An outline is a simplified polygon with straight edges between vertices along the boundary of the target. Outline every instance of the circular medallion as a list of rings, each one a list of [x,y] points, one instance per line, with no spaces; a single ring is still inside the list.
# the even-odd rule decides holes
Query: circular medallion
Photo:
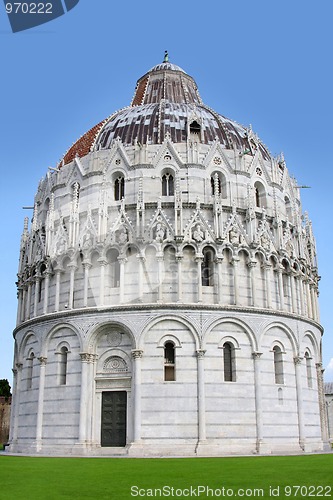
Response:
[[[107,339],[110,346],[115,347],[119,346],[121,344],[122,336],[120,332],[116,331],[111,331],[111,332],[107,334]]]

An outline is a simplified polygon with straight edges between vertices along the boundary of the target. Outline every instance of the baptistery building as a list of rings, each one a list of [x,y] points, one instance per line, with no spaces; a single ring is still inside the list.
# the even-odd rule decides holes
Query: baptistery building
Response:
[[[204,104],[194,79],[178,66],[168,61],[168,56],[138,79],[132,102],[93,127],[70,147],[57,166],[48,171],[37,187],[32,220],[25,220],[20,249],[17,324],[15,331],[14,394],[11,419],[10,452],[23,453],[153,456],[321,451],[327,438],[322,375],[321,346],[322,328],[319,323],[316,248],[310,220],[301,210],[300,187],[288,172],[283,156],[273,157],[251,127],[243,127]]]

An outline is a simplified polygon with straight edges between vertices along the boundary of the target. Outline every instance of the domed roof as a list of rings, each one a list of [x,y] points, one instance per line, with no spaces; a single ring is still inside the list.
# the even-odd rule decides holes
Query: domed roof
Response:
[[[247,129],[212,110],[203,103],[194,79],[178,66],[169,62],[166,54],[164,61],[152,68],[138,80],[131,105],[114,113],[108,118],[92,128],[77,141],[68,151],[61,162],[66,164],[72,161],[75,156],[83,157],[93,149],[109,149],[114,139],[120,139],[124,145],[132,145],[136,142],[143,144],[161,144],[167,136],[175,143],[186,143],[193,132],[201,143],[210,144],[217,140],[227,149],[232,149],[252,151],[253,145]],[[266,160],[270,156],[264,145],[256,139],[255,143]]]

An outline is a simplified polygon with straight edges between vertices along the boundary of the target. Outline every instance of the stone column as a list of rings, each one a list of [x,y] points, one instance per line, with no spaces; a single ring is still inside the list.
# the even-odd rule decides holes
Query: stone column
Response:
[[[29,278],[29,280],[27,284],[27,290],[26,303],[26,307],[25,320],[30,319],[31,297],[32,283]]]
[[[95,414],[94,409],[94,399],[95,377],[95,363],[98,357],[96,354],[90,354],[88,359],[87,374],[87,398],[86,419],[87,417],[86,426],[87,431],[86,436],[86,442],[92,443],[93,431],[93,427],[94,425],[93,418]]]
[[[38,301],[40,290],[41,281],[41,277],[40,276],[36,276],[35,279],[35,290],[34,301],[34,305],[33,316],[35,317],[37,316],[38,306]]]
[[[278,280],[279,290],[280,306],[280,310],[285,310],[285,303],[284,296],[283,283],[282,268],[278,268],[276,272],[278,273]]]
[[[88,364],[91,358],[91,353],[80,353],[81,361],[81,383],[80,406],[79,433],[79,443],[83,445],[86,444],[87,436],[87,421],[88,413],[87,409],[88,401]]]
[[[234,288],[234,305],[238,305],[239,303],[239,299],[238,280],[238,272],[237,270],[239,259],[238,257],[234,257],[231,262],[233,266],[234,270],[233,274]]]
[[[163,285],[162,281],[163,269],[163,263],[164,259],[162,254],[161,256],[156,256],[158,264],[158,303],[162,303],[163,301]]]
[[[307,308],[308,316],[309,318],[313,318],[313,314],[312,307],[310,291],[310,283],[308,279],[306,279],[304,283],[305,283],[306,296]]]
[[[295,277],[295,282],[296,300],[296,313],[298,314],[302,314],[302,308],[301,301],[302,303],[301,297],[300,286],[300,282],[301,278],[299,274],[296,274]]]
[[[55,271],[55,277],[56,281],[55,290],[55,309],[54,307],[55,312],[59,311],[60,292],[60,283],[61,273],[61,269],[57,268]]]
[[[204,357],[206,350],[199,349],[195,352],[197,353],[198,379],[198,442],[203,442],[206,438],[205,403],[205,380],[204,361]]]
[[[127,261],[127,259],[118,257],[118,259],[120,266],[120,275],[119,294],[119,300],[120,304],[124,302],[124,297],[125,277],[125,264]]]
[[[323,443],[327,443],[329,438],[328,433],[328,425],[326,408],[325,401],[324,391],[323,376],[324,371],[322,367],[322,362],[316,364],[317,380],[318,388],[318,392],[319,406],[320,414],[321,432]]]
[[[182,280],[182,262],[183,256],[179,255],[176,255],[176,259],[178,268],[178,297],[177,302],[181,303],[183,300]]]
[[[261,447],[263,440],[263,429],[262,406],[262,398],[261,383],[260,362],[260,358],[262,354],[261,352],[253,352],[252,355],[254,362],[254,371],[255,393],[255,399],[256,421],[256,431],[257,435],[256,442],[256,449],[259,454]]]
[[[43,420],[44,398],[45,376],[46,363],[47,359],[46,357],[39,357],[38,359],[40,362],[39,386],[38,399],[37,420],[36,427],[36,452],[40,451],[42,447],[42,438]]]
[[[43,314],[47,314],[48,312],[48,306],[49,290],[49,286],[50,278],[51,274],[52,274],[50,270],[46,270],[45,274],[44,285],[44,293],[43,310]]]
[[[256,289],[255,274],[254,270],[257,264],[255,261],[250,261],[247,265],[250,271],[250,281],[251,301],[250,305],[254,307],[255,307],[257,302],[256,295]]]
[[[298,278],[299,280],[299,285],[300,303],[301,315],[304,316],[306,315],[306,306],[304,294],[303,276],[301,275],[300,274]]]
[[[24,322],[26,318],[26,303],[27,291],[27,287],[25,283],[22,287],[22,299],[21,316],[21,322]]]
[[[196,255],[195,260],[197,264],[197,268],[198,284],[198,302],[202,302],[202,266],[203,258]]]
[[[272,267],[271,264],[266,263],[265,265],[264,263],[265,281],[265,286],[266,304],[267,308],[272,308],[272,304],[271,285],[271,271]]]
[[[317,313],[316,301],[315,292],[315,285],[311,284],[310,287],[310,294],[311,304],[312,314],[312,318],[317,321],[318,320]]]
[[[85,262],[83,263],[84,275],[84,282],[83,301],[83,307],[87,307],[88,305],[88,297],[89,277],[89,270],[90,270],[92,266],[90,262]]]
[[[99,299],[99,304],[100,306],[104,306],[105,298],[105,270],[108,263],[105,259],[102,258],[98,260],[98,261],[100,265],[100,280]]]
[[[74,305],[74,292],[75,272],[78,266],[71,264],[67,266],[70,270],[70,279],[69,290],[68,303],[68,307],[69,309],[73,309]]]
[[[10,442],[15,443],[17,442],[18,434],[18,426],[19,414],[20,402],[21,382],[23,363],[16,363],[16,369],[13,369],[14,381],[14,389],[13,393],[14,395],[12,404],[14,404],[11,411],[12,411],[10,431]]]
[[[297,302],[296,298],[295,281],[294,274],[292,270],[289,276],[290,276],[290,280],[291,298],[291,309],[293,313],[297,313]]]
[[[133,395],[134,403],[134,442],[140,441],[141,437],[141,360],[143,351],[139,349],[133,349],[132,352],[132,357],[134,364],[134,368],[133,372],[134,376],[134,397]]]
[[[217,257],[216,260],[217,271],[218,287],[218,298],[217,300],[218,304],[222,304],[223,290],[222,268],[223,261],[223,257]]]
[[[298,417],[299,437],[299,441],[300,447],[304,452],[305,446],[305,438],[304,415],[303,405],[302,384],[302,378],[301,369],[302,357],[298,356],[294,358],[296,381],[297,405]]]
[[[142,255],[138,255],[138,264],[139,268],[138,279],[138,297],[140,302],[143,302],[144,292],[144,268],[146,260],[144,256]]]
[[[18,300],[17,319],[17,325],[21,323],[23,319],[22,319],[23,301],[23,290],[22,286],[19,286],[18,289],[17,296]]]

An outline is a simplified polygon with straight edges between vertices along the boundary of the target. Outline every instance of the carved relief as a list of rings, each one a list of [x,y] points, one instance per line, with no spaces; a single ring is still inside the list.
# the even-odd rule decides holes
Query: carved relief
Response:
[[[124,373],[128,372],[128,367],[126,363],[121,357],[117,356],[112,356],[108,358],[107,358],[103,365],[103,371],[109,373]]]

